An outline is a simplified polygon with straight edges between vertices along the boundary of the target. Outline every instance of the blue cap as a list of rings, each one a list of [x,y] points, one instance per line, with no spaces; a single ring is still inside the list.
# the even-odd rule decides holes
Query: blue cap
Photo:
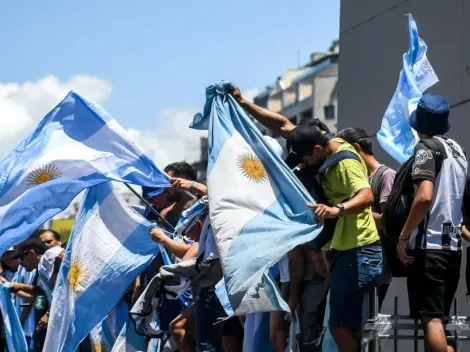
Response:
[[[409,125],[415,130],[420,133],[431,136],[438,135],[442,135],[448,132],[450,129],[449,115],[450,109],[448,102],[441,96],[436,94],[426,94],[419,100],[417,108],[410,116]]]

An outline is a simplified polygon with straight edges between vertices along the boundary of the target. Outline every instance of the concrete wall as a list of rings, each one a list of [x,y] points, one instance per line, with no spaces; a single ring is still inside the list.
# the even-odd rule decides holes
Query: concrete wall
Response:
[[[382,117],[396,87],[399,73],[402,67],[402,56],[408,49],[408,22],[405,14],[411,13],[417,23],[420,35],[429,47],[428,57],[441,81],[428,91],[444,95],[453,107],[451,113],[452,129],[448,135],[461,143],[466,150],[470,150],[470,103],[465,103],[470,97],[470,0],[341,0],[339,91],[338,129],[350,126],[360,126],[371,132],[378,132]],[[402,315],[408,313],[406,283],[397,279],[393,284],[385,304],[385,312],[392,312],[393,296],[399,295]],[[465,297],[465,284],[464,269],[462,268],[461,282],[458,292],[460,300],[461,313],[470,317],[470,306]],[[380,160],[393,166],[397,166],[381,149],[377,142],[374,149]],[[402,350],[412,351],[412,345],[403,343],[398,347]],[[470,351],[470,343],[465,343],[460,350]],[[392,342],[388,342],[385,351],[391,351]],[[463,266],[467,263],[464,257]]]

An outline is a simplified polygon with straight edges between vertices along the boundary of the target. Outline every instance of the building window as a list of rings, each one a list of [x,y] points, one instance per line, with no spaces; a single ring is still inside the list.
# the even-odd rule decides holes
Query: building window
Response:
[[[328,106],[324,106],[324,112],[325,120],[330,120],[335,119],[335,106],[333,105],[326,105]]]

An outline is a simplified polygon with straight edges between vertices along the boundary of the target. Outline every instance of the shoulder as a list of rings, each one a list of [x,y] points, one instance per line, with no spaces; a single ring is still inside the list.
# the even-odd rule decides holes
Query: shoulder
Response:
[[[414,156],[414,164],[416,165],[420,165],[424,164],[429,160],[435,159],[431,148],[426,144],[422,142],[419,142],[416,147],[415,149]]]

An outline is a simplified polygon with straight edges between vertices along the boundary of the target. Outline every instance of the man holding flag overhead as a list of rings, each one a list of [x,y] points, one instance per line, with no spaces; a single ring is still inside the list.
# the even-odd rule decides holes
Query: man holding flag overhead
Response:
[[[336,153],[347,152],[351,157],[340,161],[324,170],[320,169],[320,180],[329,204],[317,204],[309,205],[313,210],[318,220],[338,218],[330,249],[335,255],[332,269],[329,325],[340,351],[359,350],[360,344],[357,333],[362,324],[362,308],[365,293],[370,291],[382,269],[382,250],[370,207],[373,202],[373,195],[368,182],[367,169],[364,163],[352,146],[339,138],[330,139],[316,127],[306,124],[297,127],[283,116],[257,106],[243,99],[238,88],[234,88],[232,93],[241,106],[263,124],[287,137],[293,153],[297,154],[308,165],[322,164],[329,158],[334,158]]]
[[[210,191],[209,204],[211,222],[221,263],[223,267],[228,296],[236,316],[256,312],[283,310],[288,311],[288,306],[283,300],[278,288],[268,271],[270,267],[276,263],[291,249],[301,244],[313,240],[321,230],[322,226],[314,223],[313,214],[305,205],[313,202],[311,197],[257,129],[251,120],[230,94],[233,86],[229,82],[209,86],[206,91],[207,100],[203,112],[195,116],[192,127],[196,129],[209,129],[209,156],[207,184]],[[253,258],[247,262],[239,258]]]

